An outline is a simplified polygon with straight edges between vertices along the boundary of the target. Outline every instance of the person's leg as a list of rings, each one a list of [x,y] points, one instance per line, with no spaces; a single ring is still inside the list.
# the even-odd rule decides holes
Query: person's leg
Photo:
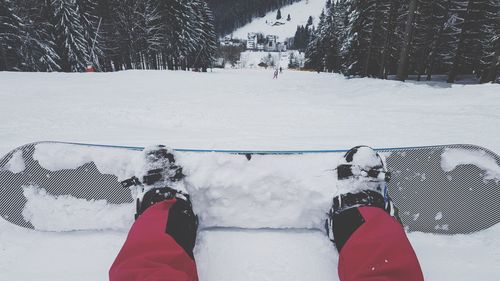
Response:
[[[189,196],[184,189],[182,168],[176,164],[174,154],[167,148],[163,146],[155,146],[144,150],[145,156],[145,168],[147,172],[141,181],[136,177],[123,181],[122,186],[127,187],[137,186],[137,207],[136,220],[132,227],[124,244],[109,272],[110,281],[198,281],[195,262],[193,256],[193,249],[195,244],[198,222],[197,218],[193,211]]]
[[[339,252],[339,261],[338,268],[340,280],[394,280],[417,281],[423,280],[423,275],[418,260],[401,224],[380,207],[362,207],[349,209],[333,217],[335,242]]]
[[[109,272],[110,281],[194,281],[198,280],[195,262],[193,258],[193,250],[196,237],[197,222],[188,201],[174,198],[154,204],[141,214],[130,230],[126,241],[114,262]]]
[[[335,244],[339,252],[338,272],[341,281],[372,281],[377,280],[394,281],[398,280],[413,281],[423,281],[423,275],[416,255],[399,220],[398,211],[387,193],[387,183],[390,179],[390,174],[387,169],[383,157],[371,148],[364,146],[358,146],[348,151],[340,161],[336,169],[338,177],[337,185],[340,194],[334,198],[326,226],[330,238]]]

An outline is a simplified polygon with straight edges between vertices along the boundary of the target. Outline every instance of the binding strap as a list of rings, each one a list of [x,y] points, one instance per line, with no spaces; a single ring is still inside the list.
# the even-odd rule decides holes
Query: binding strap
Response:
[[[340,213],[348,209],[364,206],[372,206],[381,208],[385,210],[386,208],[386,203],[384,199],[383,195],[378,192],[371,190],[365,190],[355,194],[351,193],[342,194],[338,196],[333,199],[333,205],[330,211],[330,216]]]

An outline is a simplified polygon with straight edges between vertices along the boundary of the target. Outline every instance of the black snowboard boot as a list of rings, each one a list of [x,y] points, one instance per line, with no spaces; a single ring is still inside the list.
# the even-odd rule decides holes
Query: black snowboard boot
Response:
[[[349,150],[340,160],[336,169],[338,178],[337,185],[341,193],[337,196],[333,198],[333,203],[328,215],[325,226],[330,239],[336,244],[339,251],[345,241],[360,225],[362,220],[353,209],[360,207],[367,206],[378,207],[383,209],[389,214],[401,222],[398,214],[398,210],[394,205],[388,194],[387,183],[390,181],[391,175],[388,171],[384,160],[381,155],[371,148],[367,146],[358,146]],[[341,224],[343,229],[335,229],[336,224]]]
[[[184,175],[181,167],[176,164],[174,155],[169,149],[162,145],[158,145],[144,149],[145,159],[145,165],[144,169],[146,172],[141,181],[136,177],[123,181],[122,186],[126,187],[137,186],[136,203],[136,219],[150,206],[161,201],[176,198],[187,202],[190,207],[189,196],[185,190],[183,181]]]
[[[193,210],[190,198],[185,188],[183,180],[185,176],[182,171],[182,167],[176,164],[175,157],[172,151],[161,145],[145,149],[145,167],[146,175],[143,176],[142,181],[135,177],[121,183],[125,187],[138,186],[137,194],[135,219],[137,220],[144,212],[147,208],[159,202],[175,198],[176,202],[170,207],[168,214],[168,219],[165,232],[172,236],[177,243],[182,247],[192,259],[198,225],[198,219]]]

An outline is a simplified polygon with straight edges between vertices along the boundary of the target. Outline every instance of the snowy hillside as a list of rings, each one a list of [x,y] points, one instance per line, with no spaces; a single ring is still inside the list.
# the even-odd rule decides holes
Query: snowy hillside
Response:
[[[246,39],[249,32],[260,32],[269,35],[275,35],[279,36],[279,40],[282,41],[287,38],[294,36],[298,25],[306,25],[309,16],[313,16],[313,22],[316,26],[320,14],[326,3],[326,0],[304,0],[281,8],[282,19],[277,21],[276,17],[277,11],[268,12],[265,17],[255,19],[250,23],[238,29],[232,33],[233,38]],[[287,21],[288,13],[291,17],[291,21]]]
[[[500,133],[496,129],[500,123],[500,86],[491,84],[479,85],[453,85],[441,83],[409,83],[371,79],[346,79],[339,75],[286,71],[276,80],[272,80],[273,70],[218,70],[206,73],[159,71],[130,71],[114,73],[76,74],[52,73],[0,73],[0,156],[22,144],[43,140],[54,140],[140,146],[161,143],[180,148],[235,149],[340,149],[359,144],[386,147],[457,143],[474,143],[500,153]],[[299,280],[330,281],[338,280],[336,268],[338,255],[324,233],[316,229],[257,229],[251,230],[210,228],[200,230],[195,253],[201,281]],[[93,281],[108,280],[107,271],[127,235],[126,231],[89,231],[64,233],[36,232],[16,227],[0,219],[0,280],[21,281],[27,280],[48,281],[71,280]],[[500,273],[500,225],[471,235],[448,236],[414,233],[409,235],[422,265],[426,280],[453,281],[477,280],[490,281],[497,280]],[[219,195],[221,202],[235,200],[235,193],[229,190]],[[209,169],[194,181],[219,178],[209,177],[213,174]],[[330,199],[315,198],[301,204],[324,202]],[[298,227],[310,226],[302,217]],[[279,213],[283,214],[293,206],[285,205]],[[295,198],[301,194],[289,191],[288,196]],[[248,225],[254,227],[260,221],[249,221]],[[10,169],[23,169],[13,162]],[[281,202],[273,201],[277,209]],[[311,189],[318,186],[311,182]]]

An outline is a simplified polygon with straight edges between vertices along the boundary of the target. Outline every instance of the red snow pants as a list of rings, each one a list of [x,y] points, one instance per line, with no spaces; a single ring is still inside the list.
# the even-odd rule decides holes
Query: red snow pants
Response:
[[[365,222],[355,231],[354,231],[340,251],[338,270],[339,276],[341,281],[418,281],[424,280],[422,272],[416,255],[402,227],[397,220],[392,217],[380,208],[374,207],[362,207],[358,209]]]
[[[363,207],[358,209],[365,222],[351,235],[340,251],[338,269],[340,281],[419,281],[424,279],[416,256],[401,225],[383,210],[375,207]],[[113,264],[109,273],[110,281],[198,281],[195,261],[164,231],[167,224],[169,208],[175,203],[175,199],[158,203],[148,208],[132,226],[126,241]]]
[[[123,246],[112,266],[109,272],[109,277],[110,281],[198,281],[196,266],[194,260],[176,242],[166,231],[169,209],[176,202],[176,198],[158,203],[148,208],[138,219],[133,225]]]

